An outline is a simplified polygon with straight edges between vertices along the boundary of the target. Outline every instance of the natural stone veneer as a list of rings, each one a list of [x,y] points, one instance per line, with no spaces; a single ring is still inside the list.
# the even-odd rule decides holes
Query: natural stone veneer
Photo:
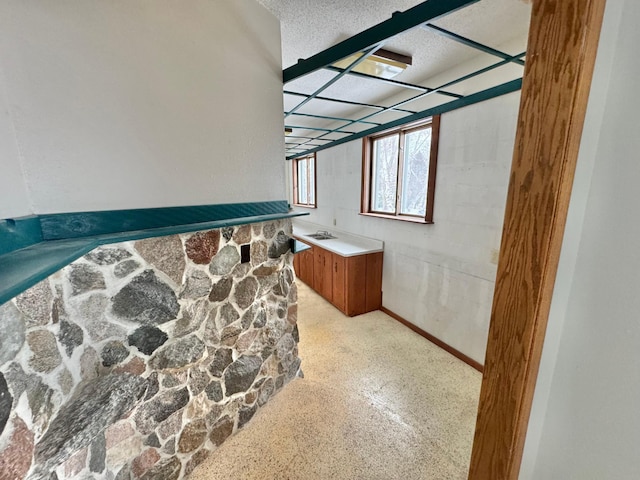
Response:
[[[281,386],[300,373],[297,346],[296,307],[297,295],[288,240],[292,230],[289,219],[180,235],[155,238],[100,247],[0,307],[0,456],[0,479],[144,479],[163,480],[184,478],[238,428],[242,428]],[[250,262],[241,263],[240,245],[250,244]]]

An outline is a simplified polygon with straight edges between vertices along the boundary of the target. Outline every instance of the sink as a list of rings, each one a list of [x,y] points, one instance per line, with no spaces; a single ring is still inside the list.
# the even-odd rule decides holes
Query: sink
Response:
[[[305,236],[318,240],[336,239],[337,237],[333,236],[330,232],[322,231],[321,231],[314,233],[305,235]]]

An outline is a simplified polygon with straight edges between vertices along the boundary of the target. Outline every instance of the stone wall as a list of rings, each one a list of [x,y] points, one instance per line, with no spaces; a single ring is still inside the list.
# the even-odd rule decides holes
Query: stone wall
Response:
[[[100,247],[0,307],[0,479],[175,479],[185,477],[229,436],[248,422],[260,407],[299,371],[296,290],[288,241],[291,230],[290,219],[181,235],[167,236]]]

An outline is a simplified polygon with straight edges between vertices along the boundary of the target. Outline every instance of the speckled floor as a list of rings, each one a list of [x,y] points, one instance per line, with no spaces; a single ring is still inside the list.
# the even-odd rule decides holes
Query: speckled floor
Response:
[[[481,379],[479,373],[381,312],[374,312],[353,318],[346,317],[306,286],[299,283],[299,309],[300,351],[305,378],[294,380],[261,409],[244,429],[226,442],[192,473],[190,480],[259,480],[319,480],[466,479]]]

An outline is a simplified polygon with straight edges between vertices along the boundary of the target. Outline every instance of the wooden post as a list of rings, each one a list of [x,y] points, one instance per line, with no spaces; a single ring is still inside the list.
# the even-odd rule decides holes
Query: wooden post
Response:
[[[479,409],[469,475],[469,480],[517,480],[518,476],[552,295],[586,109],[604,9],[605,0],[534,0],[514,153],[512,164]]]

